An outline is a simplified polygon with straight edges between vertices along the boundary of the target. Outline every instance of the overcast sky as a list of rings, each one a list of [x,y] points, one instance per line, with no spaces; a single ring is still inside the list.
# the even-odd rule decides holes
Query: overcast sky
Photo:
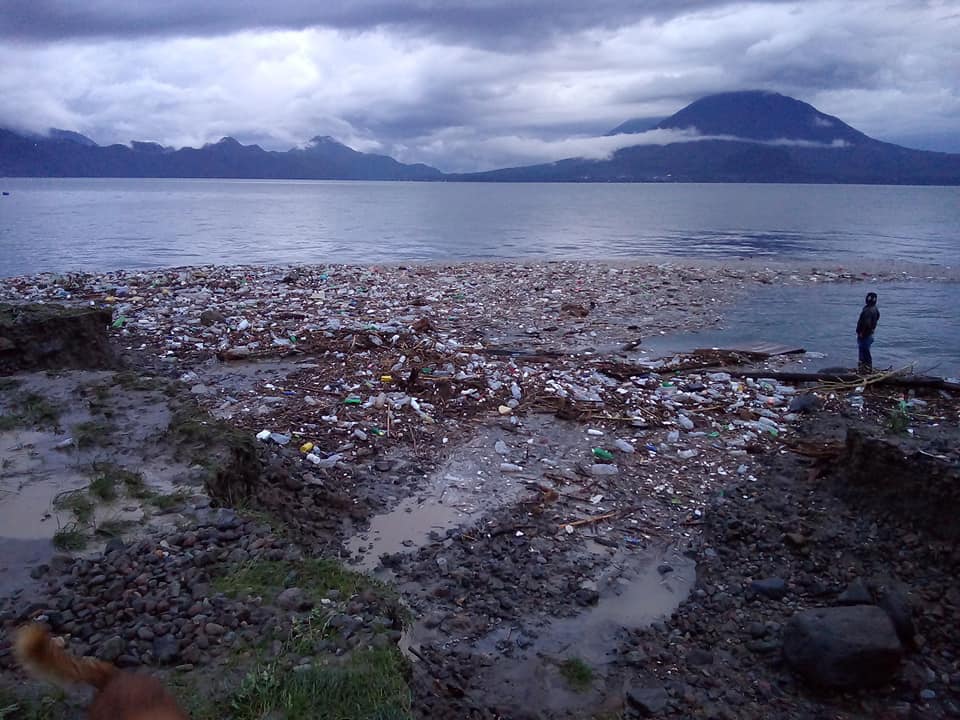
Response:
[[[798,2],[725,2],[721,0],[204,0],[0,0],[0,125],[35,130],[56,127],[80,131],[102,144],[150,139],[171,146],[199,145],[228,135],[272,149],[288,149],[318,135],[331,135],[358,150],[384,152],[407,162],[426,162],[448,171],[481,169],[558,159],[612,144],[599,136],[630,117],[666,117],[703,94],[740,89],[769,89],[799,98],[877,138],[933,149],[960,151],[960,0],[802,0]]]

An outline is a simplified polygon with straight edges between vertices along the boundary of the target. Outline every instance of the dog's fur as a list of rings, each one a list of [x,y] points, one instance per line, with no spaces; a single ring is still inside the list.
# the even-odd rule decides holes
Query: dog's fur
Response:
[[[89,709],[88,720],[189,720],[189,716],[179,707],[174,699],[156,678],[121,670],[109,663],[89,657],[77,658],[67,653],[42,625],[31,624],[18,629],[15,642],[15,653],[22,666],[33,674],[61,683],[77,683],[93,686],[97,691]]]

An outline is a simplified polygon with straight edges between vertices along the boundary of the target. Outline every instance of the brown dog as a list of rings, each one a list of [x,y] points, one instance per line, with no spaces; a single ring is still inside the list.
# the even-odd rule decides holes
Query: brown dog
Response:
[[[112,664],[89,657],[77,658],[68,654],[42,625],[32,624],[19,628],[15,642],[15,652],[20,663],[31,673],[59,682],[86,684],[93,686],[97,693],[89,709],[89,720],[189,720],[189,716],[179,707],[174,699],[156,678],[120,670]]]

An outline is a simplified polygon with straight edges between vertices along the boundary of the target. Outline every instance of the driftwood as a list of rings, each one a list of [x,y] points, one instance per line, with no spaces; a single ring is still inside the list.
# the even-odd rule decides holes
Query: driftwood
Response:
[[[780,381],[800,383],[808,382],[833,383],[859,383],[873,385],[888,385],[901,387],[927,389],[960,390],[960,384],[949,382],[943,378],[932,376],[904,375],[890,374],[883,377],[874,378],[862,376],[855,373],[747,371],[728,370],[729,375],[736,377],[758,379],[771,379]]]

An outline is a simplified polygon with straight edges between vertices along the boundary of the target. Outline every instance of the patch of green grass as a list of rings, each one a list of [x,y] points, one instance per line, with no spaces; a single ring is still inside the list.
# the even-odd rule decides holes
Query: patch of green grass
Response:
[[[230,707],[236,720],[258,720],[268,716],[294,720],[312,720],[316,718],[328,718],[340,720],[411,720],[411,695],[407,682],[407,665],[396,647],[354,651],[344,662],[328,665],[315,665],[303,671],[290,671],[275,663],[260,666],[246,677],[230,701]]]
[[[88,543],[88,539],[82,528],[75,523],[70,523],[56,531],[52,539],[55,547],[61,550],[68,551],[77,551],[85,549]]]
[[[57,689],[52,690],[50,694],[39,699],[27,698],[6,688],[0,687],[0,720],[56,720],[60,718],[65,718],[67,714],[65,702],[66,695],[64,691]]]
[[[98,420],[91,420],[74,425],[72,430],[74,441],[80,449],[87,449],[93,447],[106,445],[112,443],[111,434],[115,428],[111,423]]]
[[[248,562],[234,568],[214,580],[213,588],[232,597],[251,596],[271,597],[285,588],[285,579],[293,573],[296,577],[296,585],[301,587],[316,598],[324,597],[329,590],[337,589],[343,597],[349,597],[368,589],[376,590],[380,594],[392,596],[392,592],[384,585],[378,581],[362,574],[349,571],[335,561],[323,558],[310,558],[299,561],[270,561],[264,560]]]
[[[10,430],[20,427],[45,429],[49,428],[55,430],[59,428],[60,409],[38,393],[25,393],[17,396],[10,405],[10,410],[7,414],[0,416],[0,431]]]
[[[143,497],[148,504],[162,511],[168,511],[181,505],[189,498],[189,493],[182,490],[178,490],[171,493],[154,495],[155,494],[145,494]]]
[[[145,392],[161,389],[166,386],[166,380],[152,376],[141,375],[133,371],[123,371],[115,374],[113,379],[115,384],[124,389]]]
[[[106,384],[94,384],[96,385],[82,386],[77,389],[81,396],[86,398],[91,415],[102,415],[108,418],[112,417],[114,413],[109,403],[110,393],[110,386]]]
[[[19,387],[23,382],[17,378],[3,377],[0,380],[0,391],[6,391],[15,389]]]
[[[594,674],[592,668],[579,658],[570,658],[560,663],[559,668],[561,674],[572,689],[578,692],[583,692],[589,689],[592,683]]]
[[[56,496],[53,501],[53,505],[55,509],[68,511],[72,512],[77,522],[83,524],[89,523],[93,517],[95,506],[93,502],[85,490],[75,490],[62,493]]]
[[[135,472],[111,462],[95,462],[92,466],[95,478],[91,485],[91,491],[93,491],[93,485],[98,482],[110,484],[115,488],[122,485],[127,496],[138,499],[146,499],[154,496],[146,485],[142,473]]]
[[[94,497],[106,502],[114,501],[118,496],[116,480],[110,475],[102,474],[94,478],[88,486],[88,492]]]

